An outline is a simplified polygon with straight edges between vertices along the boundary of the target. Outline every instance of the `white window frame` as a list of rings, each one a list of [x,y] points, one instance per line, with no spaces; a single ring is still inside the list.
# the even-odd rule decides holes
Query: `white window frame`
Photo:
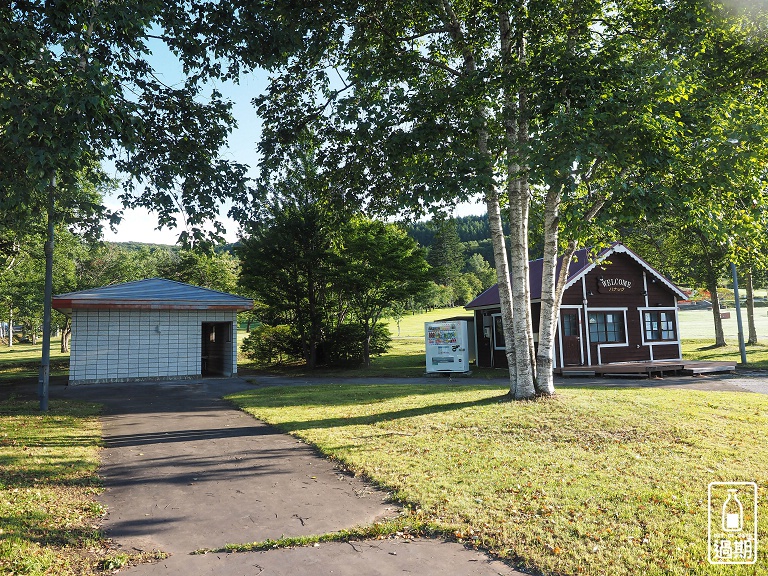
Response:
[[[629,347],[627,324],[627,317],[628,307],[589,307],[588,313],[594,313],[592,312],[603,313],[612,312],[616,313],[621,312],[623,316],[624,340],[623,342],[602,343],[594,343],[597,345],[598,365],[602,364],[601,352],[602,348]],[[589,333],[589,316],[585,312],[586,321],[587,325],[586,332]]]
[[[642,329],[641,333],[642,339],[643,345],[658,344],[668,345],[677,343],[679,339],[679,331],[676,320],[675,308],[671,307],[647,307],[639,309]],[[671,339],[655,339],[651,340],[646,338],[645,314],[651,312],[665,312],[670,313],[674,318],[674,328],[675,338]],[[662,332],[661,327],[659,327],[659,332]]]
[[[650,351],[650,360],[654,362],[654,346],[667,346],[676,345],[678,348],[678,360],[682,358],[682,353],[680,333],[680,328],[678,314],[678,309],[676,306],[672,307],[649,307],[638,308],[641,330],[642,346],[648,346]],[[676,340],[646,340],[646,336],[644,314],[649,311],[670,312],[674,315]]]

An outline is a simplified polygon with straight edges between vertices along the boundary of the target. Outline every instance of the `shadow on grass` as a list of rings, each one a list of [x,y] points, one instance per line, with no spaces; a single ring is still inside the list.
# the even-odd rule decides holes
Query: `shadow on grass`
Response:
[[[391,411],[359,416],[327,418],[303,421],[286,422],[275,425],[280,431],[291,432],[302,430],[361,425],[368,425],[400,419],[415,417],[479,406],[483,406],[503,402],[508,399],[507,393],[473,401],[443,403]],[[244,408],[253,408],[261,405],[255,399],[246,397],[243,404]],[[301,406],[315,404],[306,402],[307,398],[304,395],[304,401],[296,402],[294,406]],[[427,393],[445,392],[445,388],[438,390],[427,391]],[[388,399],[392,399],[403,394],[392,394]],[[410,395],[424,392],[411,390]],[[297,394],[296,399],[300,399]],[[394,388],[390,386],[385,388]]]
[[[29,512],[24,514],[7,517],[0,517],[0,525],[7,527],[0,536],[0,540],[11,538],[36,543],[42,546],[75,546],[79,547],[97,540],[102,536],[97,528],[83,527],[52,528],[46,525],[49,515],[41,512]]]
[[[458,380],[447,382],[436,378],[434,383],[412,382],[405,378],[401,383],[378,382],[368,383],[362,377],[359,382],[355,376],[338,380],[329,377],[325,383],[322,376],[301,385],[277,385],[234,394],[224,399],[232,401],[239,407],[253,407],[278,408],[296,406],[358,406],[362,404],[372,404],[412,396],[426,396],[445,393],[454,390],[491,389],[507,389],[506,383],[467,381]]]
[[[716,350],[723,351],[727,349],[729,347],[726,345],[722,345],[712,344],[712,345],[696,348],[697,351],[705,351]]]
[[[277,375],[289,377],[320,377],[363,378],[374,377],[407,378],[423,377],[426,373],[426,363],[424,354],[394,354],[390,353],[379,357],[373,358],[371,367],[358,366],[348,367],[331,367],[323,366],[313,369],[308,368],[305,364],[277,364],[269,366],[258,366],[254,363],[242,362],[238,364],[239,376],[257,375]],[[472,377],[491,380],[508,378],[507,369],[478,368],[472,365],[471,370]]]

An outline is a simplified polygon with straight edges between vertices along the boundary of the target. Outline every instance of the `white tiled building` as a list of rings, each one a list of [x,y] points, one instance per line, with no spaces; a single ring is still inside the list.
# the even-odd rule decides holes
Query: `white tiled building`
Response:
[[[123,381],[175,379],[208,375],[231,375],[237,372],[237,312],[250,309],[253,301],[238,296],[163,279],[155,278],[60,295],[53,298],[53,307],[72,317],[72,333],[69,383],[74,384]]]

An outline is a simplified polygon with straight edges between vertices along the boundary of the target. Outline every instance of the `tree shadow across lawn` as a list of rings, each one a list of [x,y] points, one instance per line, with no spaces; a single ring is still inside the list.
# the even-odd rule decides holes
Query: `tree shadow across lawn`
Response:
[[[703,351],[718,350],[723,351],[725,350],[729,347],[726,345],[710,344],[712,345],[702,346],[695,349],[698,351]]]
[[[86,543],[94,543],[102,536],[97,528],[90,526],[82,526],[78,527],[68,526],[58,527],[50,525],[51,514],[28,512],[20,515],[0,517],[0,525],[5,526],[7,530],[0,534],[0,540],[12,538],[33,542],[45,547],[54,546],[81,546]]]
[[[339,417],[300,421],[284,422],[275,426],[282,431],[291,432],[305,430],[358,425],[369,425],[389,421],[463,409],[476,406],[482,406],[499,403],[507,400],[508,396],[506,393],[479,400],[434,404],[413,408],[381,412],[375,414],[347,417]]]

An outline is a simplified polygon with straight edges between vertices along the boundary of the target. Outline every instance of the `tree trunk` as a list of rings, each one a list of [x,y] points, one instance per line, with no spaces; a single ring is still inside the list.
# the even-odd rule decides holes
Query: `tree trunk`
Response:
[[[67,318],[64,325],[61,330],[61,344],[60,351],[63,353],[69,352],[70,348],[71,328],[71,319]]]
[[[758,342],[755,321],[754,302],[753,281],[751,268],[745,275],[746,291],[746,302],[748,326],[748,336],[747,345],[755,346]]]
[[[498,191],[494,182],[493,164],[495,159],[488,152],[488,141],[487,112],[481,104],[477,111],[478,128],[477,133],[477,142],[479,154],[485,165],[480,169],[487,180],[485,199],[489,221],[499,292],[501,314],[510,378],[510,395],[516,399],[531,397],[533,393],[532,382],[530,392],[519,386],[514,332],[514,317],[510,273],[502,225],[500,204]],[[464,70],[471,75],[477,69],[475,56],[465,43],[463,29],[453,9],[448,2],[443,2],[443,19],[453,41],[463,51]],[[508,58],[511,54],[510,18],[508,13],[500,13],[500,36],[502,48]],[[505,100],[509,100],[505,93]]]
[[[506,157],[506,174],[511,233],[510,256],[511,283],[514,330],[516,392],[515,397],[520,399],[531,398],[535,395],[535,361],[531,315],[528,261],[528,215],[530,203],[529,198],[527,168],[524,164],[525,147],[528,140],[527,95],[524,90],[512,86],[504,90],[504,118]],[[500,19],[501,46],[505,71],[520,70],[526,59],[525,39],[521,27],[511,28],[509,14],[503,13]]]
[[[726,342],[724,336],[722,321],[720,314],[720,305],[719,296],[717,292],[717,276],[713,274],[708,277],[707,288],[710,291],[711,299],[715,332],[715,347],[722,347],[726,346]]]
[[[536,358],[536,393],[542,395],[550,395],[554,393],[554,385],[553,380],[555,337],[560,300],[559,301],[557,287],[564,285],[571,256],[575,250],[575,242],[571,243],[567,252],[563,256],[563,263],[559,280],[557,276],[557,266],[558,256],[557,252],[559,233],[559,210],[561,199],[561,187],[553,186],[547,192],[545,204],[544,247],[538,348]]]
[[[506,245],[503,230],[500,205],[497,191],[494,189],[486,195],[486,203],[495,262],[500,302],[502,324],[506,347],[505,352],[509,366],[510,394],[513,398],[518,399],[524,397],[519,394],[516,365],[516,356],[514,342],[514,320],[509,266],[507,258]],[[490,346],[493,350],[493,342]]]
[[[318,361],[319,328],[319,324],[317,310],[317,301],[316,288],[314,275],[310,269],[307,275],[308,297],[309,337],[309,355],[307,361],[308,367],[312,369],[316,368]]]
[[[535,389],[535,382],[537,369],[536,362],[536,349],[534,340],[531,301],[529,253],[528,249],[530,200],[529,177],[529,166],[525,162],[521,167],[520,181],[521,217],[521,237],[525,244],[522,248],[524,256],[523,261],[523,274],[525,281],[523,288],[525,305],[523,309],[525,314],[524,330],[527,341],[526,350],[531,372],[531,378]],[[521,151],[526,151],[529,143],[528,96],[526,90],[522,89],[519,94],[519,102],[518,139]],[[526,53],[525,41],[523,37],[519,51],[521,63],[526,61]]]
[[[370,355],[370,344],[372,335],[372,331],[366,325],[365,332],[365,338],[363,344],[364,346],[363,351],[363,355],[364,365],[369,368],[371,364]]]
[[[526,391],[520,388],[517,372],[517,362],[513,300],[509,264],[506,247],[506,240],[504,236],[499,197],[496,187],[492,186],[485,198],[495,262],[503,330],[505,342],[505,352],[508,364],[510,384],[510,395],[517,400],[531,396]],[[487,147],[488,135],[487,130],[480,130],[478,145],[481,152],[487,157],[488,153]]]
[[[12,304],[9,308],[9,319],[8,340],[8,344],[9,348],[13,348],[13,339],[14,335],[13,324],[13,309]]]
[[[535,394],[534,379],[535,375],[531,351],[531,345],[533,341],[530,312],[530,294],[528,272],[528,228],[527,215],[529,203],[527,188],[523,186],[524,177],[521,176],[522,167],[512,159],[518,155],[515,136],[510,134],[508,130],[508,189],[510,204],[510,221],[511,233],[510,256],[511,282],[514,328],[514,343],[516,354],[517,398],[532,398]]]

